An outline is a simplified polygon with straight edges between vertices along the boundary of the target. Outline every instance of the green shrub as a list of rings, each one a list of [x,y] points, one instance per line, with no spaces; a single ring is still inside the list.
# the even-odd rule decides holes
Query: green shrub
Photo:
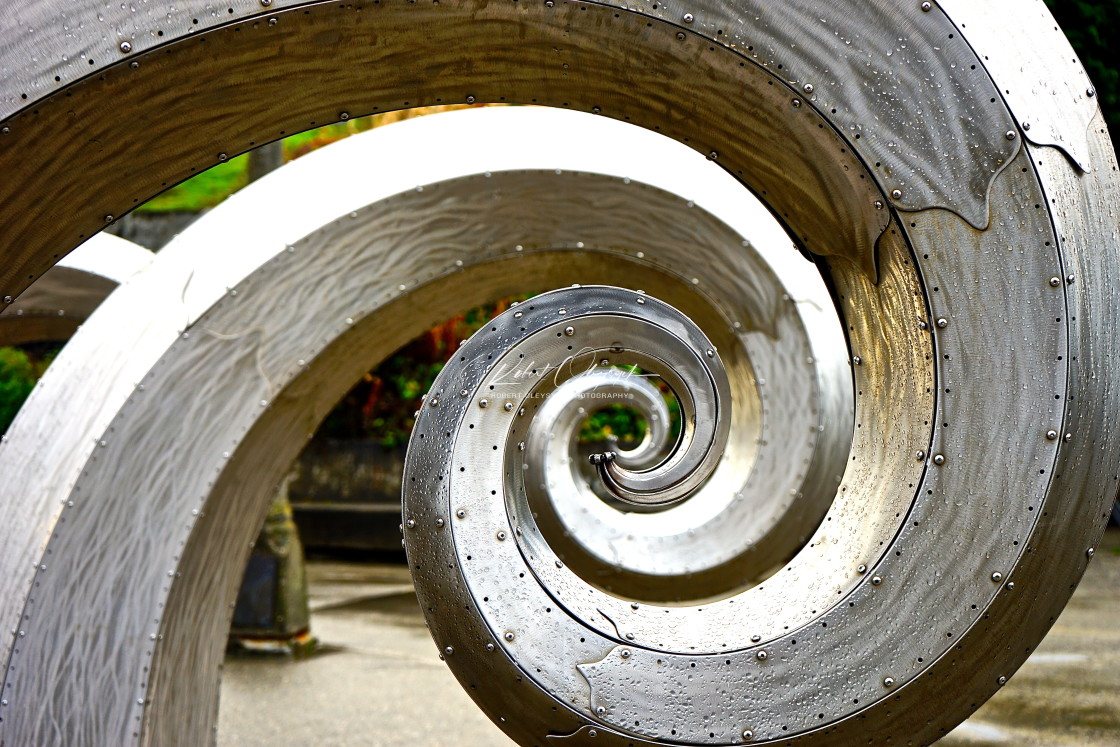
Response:
[[[36,368],[25,352],[17,348],[4,347],[0,349],[0,433],[6,432],[21,406],[33,388],[38,377]]]

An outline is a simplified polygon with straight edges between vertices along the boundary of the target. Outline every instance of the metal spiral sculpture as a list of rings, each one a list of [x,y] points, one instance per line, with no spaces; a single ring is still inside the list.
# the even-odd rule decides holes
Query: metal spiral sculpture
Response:
[[[836,498],[816,533],[771,578],[743,592],[719,582],[727,562],[713,549],[707,572],[648,574],[649,559],[618,572],[576,541],[563,549],[573,567],[609,570],[552,595],[526,587],[509,551],[470,556],[462,564],[494,563],[493,573],[470,588],[455,563],[448,515],[415,514],[440,559],[413,569],[439,644],[478,703],[512,739],[527,745],[794,742],[798,745],[933,742],[978,707],[1010,677],[1051,627],[1090,560],[1115,496],[1120,440],[1112,425],[1120,408],[1119,253],[1113,207],[1120,200],[1120,176],[1093,85],[1041,0],[694,1],[622,7],[594,2],[443,0],[440,3],[154,0],[144,4],[28,0],[0,7],[0,304],[5,305],[75,246],[162,190],[253,147],[334,120],[435,103],[528,103],[577,110],[633,124],[687,144],[759,196],[833,289],[851,358],[854,427],[842,474],[815,473],[813,465],[776,457],[787,445],[758,420],[754,453],[733,422],[723,461],[693,496],[638,522],[702,508],[709,495],[735,496],[748,471],[771,480],[793,473],[794,497],[763,489],[781,515],[796,496],[796,484],[832,485]],[[196,629],[209,627],[180,573],[203,587],[237,558],[242,496],[214,493],[210,516],[229,522],[194,522],[180,486],[130,499],[104,474],[102,498],[70,507],[50,493],[14,489],[0,502],[0,656],[7,663],[0,697],[0,741],[30,743],[167,743],[212,734],[213,689],[200,671]],[[170,441],[127,408],[97,459],[83,442],[27,441],[15,462],[104,466],[131,424],[132,453],[174,453],[176,461],[251,483],[252,467],[239,474],[210,449],[214,434]],[[496,272],[509,295],[590,282],[637,286],[667,298],[647,281],[661,268],[629,252],[595,264],[603,275],[558,281],[547,259],[526,289],[523,275]],[[259,407],[260,379],[245,378],[243,398],[232,393],[221,361],[160,367],[162,392],[204,381],[225,406],[204,422],[218,430],[235,406]],[[734,398],[732,418],[753,412],[739,395],[728,321],[713,303],[678,304],[719,347]],[[743,532],[734,522],[696,514],[692,547],[727,548]],[[414,289],[449,265],[411,265],[408,254],[375,266],[402,273],[391,288]],[[453,140],[456,156],[471,155],[476,142],[456,133],[400,153],[414,165],[438,162],[430,150]],[[260,290],[278,297],[273,322],[307,292],[299,277]],[[605,227],[634,215],[597,202],[576,215]],[[607,462],[607,475],[629,499],[644,495],[639,480]],[[709,282],[710,298],[740,302],[726,267]],[[572,138],[565,127],[532,130],[538,152]],[[492,628],[487,605],[521,610],[516,626]],[[73,620],[94,616],[107,632],[93,641],[75,633]],[[275,383],[295,378],[297,354],[270,369]],[[448,290],[424,294],[410,289],[413,307],[434,308]],[[251,348],[239,360],[252,372],[275,362]],[[75,423],[105,423],[84,408],[63,411]],[[659,548],[689,539],[687,528],[645,546]],[[151,411],[178,412],[172,403],[137,397]],[[739,572],[759,545],[736,544]],[[229,250],[208,261],[219,268],[243,260]],[[295,412],[284,399],[266,399],[277,415]],[[689,238],[672,241],[690,267]],[[484,523],[465,517],[458,537]],[[796,372],[809,355],[777,368]],[[110,526],[123,547],[103,542]]]

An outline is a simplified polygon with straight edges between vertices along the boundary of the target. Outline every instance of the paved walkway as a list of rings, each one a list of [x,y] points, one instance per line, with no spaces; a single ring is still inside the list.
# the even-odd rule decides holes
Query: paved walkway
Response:
[[[389,747],[509,747],[512,743],[478,711],[437,656],[423,621],[404,566],[317,562],[309,565],[314,634],[324,643],[323,653],[301,660],[233,659],[226,661],[218,742],[223,746],[371,745]],[[1013,679],[969,721],[939,743],[956,747],[1114,747],[1120,744],[1120,530],[1111,530],[1067,609],[1036,652]]]

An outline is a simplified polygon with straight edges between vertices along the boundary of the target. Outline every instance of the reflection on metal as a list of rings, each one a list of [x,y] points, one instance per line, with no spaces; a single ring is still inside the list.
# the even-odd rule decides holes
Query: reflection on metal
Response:
[[[62,341],[67,340],[113,289],[146,266],[152,259],[152,253],[140,246],[108,234],[98,234],[69,255],[37,281],[0,315],[0,346],[46,341]]]
[[[616,342],[630,337],[623,350],[610,350],[613,356],[600,358],[599,365],[627,365],[640,368],[665,380],[680,409],[680,431],[677,441],[663,462],[641,470],[625,467],[616,461],[614,451],[591,455],[608,492],[625,503],[644,508],[667,507],[691,497],[711,476],[723,455],[730,429],[731,392],[725,371],[713,345],[687,320],[675,320],[668,330],[659,325],[618,323],[620,328],[606,331],[605,336],[615,335]],[[690,327],[704,341],[699,351],[682,345],[676,333],[678,326]],[[541,425],[529,434],[532,443],[544,438],[543,429],[553,424]],[[647,313],[656,319],[660,306],[649,303]],[[574,337],[577,331],[571,326],[564,334]],[[645,355],[644,350],[657,351],[654,355]]]
[[[773,580],[703,605],[654,605],[585,593],[583,576],[545,578],[563,601],[547,595],[505,551],[460,557],[467,527],[489,540],[513,530],[505,516],[449,523],[443,492],[426,503],[441,512],[413,515],[413,569],[440,647],[453,646],[451,664],[492,719],[519,742],[538,745],[554,734],[599,744],[764,741],[834,744],[936,739],[978,706],[1014,672],[1066,603],[1104,526],[1120,461],[1120,439],[1109,425],[1120,408],[1115,322],[1120,266],[1112,206],[1119,200],[1115,159],[1099,112],[1076,93],[1081,73],[1065,65],[1031,74],[1054,82],[1022,92],[1014,65],[984,63],[985,49],[1066,44],[1041,5],[1003,17],[983,34],[938,3],[695,2],[637,9],[571,2],[332,3],[291,0],[218,6],[199,0],[144,6],[31,0],[5,8],[0,34],[0,200],[4,229],[0,298],[13,297],[69,249],[159,189],[259,143],[347,116],[452,101],[547,104],[625,120],[689,144],[762,197],[803,248],[817,254],[836,291],[855,367],[855,432],[837,500],[817,534]],[[176,479],[170,500],[78,500],[57,536],[56,504],[0,505],[0,629],[11,631],[0,736],[14,741],[168,742],[212,721],[211,694],[194,669],[209,667],[183,629],[210,625],[200,612],[221,606],[180,590],[202,548],[247,546],[250,533],[223,519],[260,513],[266,498],[227,499],[241,509],[190,534],[188,502],[215,494],[207,480],[252,481],[283,448],[222,468],[217,444],[241,443],[247,434],[221,430],[231,408],[209,412],[214,429],[175,447],[211,458],[189,491]],[[275,435],[304,432],[282,392],[314,396],[330,389],[295,363],[351,318],[357,330],[367,299],[436,311],[449,299],[417,290],[444,264],[389,253],[392,278],[372,293],[343,296],[302,281],[257,288],[269,322],[325,296],[335,325],[305,330],[303,348],[268,348],[255,326],[219,315],[246,300],[245,288],[215,307],[216,331],[256,347],[223,367],[218,357],[160,369],[161,394],[207,365],[216,390],[265,401]],[[1029,141],[1024,113],[1085,108],[1090,117],[1083,172],[1061,150]],[[145,523],[145,540],[92,569],[57,565],[98,528],[119,522]],[[79,614],[113,621],[120,646],[50,648]],[[488,288],[561,287],[554,272],[524,273],[514,257]],[[185,294],[182,330],[220,295],[198,275]],[[732,377],[726,330],[670,297],[716,344]],[[1076,157],[1084,128],[1074,116],[1046,127]],[[565,145],[572,133],[557,127],[531,131],[541,152]],[[443,159],[439,137],[405,152],[417,167]],[[134,449],[152,453],[173,443],[136,425]],[[57,455],[52,444],[36,443],[23,468]],[[461,253],[530,247],[505,234],[504,244],[465,247]],[[226,277],[245,275],[239,252],[224,252]],[[468,582],[463,566],[484,561],[495,572]],[[60,470],[72,481],[86,463],[86,453]],[[618,284],[620,268],[603,262],[601,282]],[[108,678],[102,655],[130,673]],[[668,299],[634,273],[627,283]],[[120,430],[110,433],[98,462],[111,455]],[[74,407],[75,428],[97,419]]]
[[[618,583],[661,592],[687,572],[716,591],[737,587],[785,558],[815,525],[834,492],[852,428],[844,416],[850,381],[823,287],[790,277],[791,299],[761,253],[715,216],[685,199],[630,179],[549,169],[478,173],[383,197],[395,181],[450,175],[481,160],[508,166],[510,157],[530,165],[596,159],[604,169],[641,171],[649,143],[619,144],[624,125],[538,108],[455,113],[404,123],[353,138],[301,159],[252,185],[202,218],[162,252],[144,278],[119,292],[88,322],[48,372],[54,384],[33,396],[0,452],[1,479],[21,494],[42,495],[40,522],[61,531],[0,545],[14,559],[33,541],[48,570],[33,574],[34,592],[8,576],[2,600],[32,617],[11,657],[3,731],[34,742],[55,731],[113,743],[137,739],[161,744],[181,733],[210,733],[229,613],[253,535],[277,483],[319,419],[369,366],[436,322],[493,298],[625,275],[702,320],[728,371],[735,409],[726,455],[704,487],[677,508],[640,516],[599,504],[613,516],[609,539],[623,549]],[[367,164],[391,164],[448,129],[472,139],[472,154],[373,182]],[[719,170],[670,143],[654,141],[666,181],[699,195]],[[542,156],[517,155],[542,130],[559,127],[598,134],[611,152],[590,154],[579,140]],[[117,619],[111,635],[86,648],[69,623],[76,615]],[[114,673],[92,700],[85,676],[58,678],[60,669]],[[773,447],[757,442],[763,432],[779,434],[781,452],[799,454],[800,468],[791,471]],[[75,424],[62,435],[46,432],[43,424],[61,410],[71,413]],[[76,385],[91,373],[118,384],[95,397]],[[744,223],[743,201],[715,196],[722,212]],[[784,242],[769,251],[794,269],[805,264]],[[573,544],[569,552],[591,564],[603,547]],[[104,526],[133,541],[103,547]],[[99,547],[98,564],[77,562],[83,548]],[[724,488],[745,496],[735,505]],[[730,542],[707,541],[722,530]]]

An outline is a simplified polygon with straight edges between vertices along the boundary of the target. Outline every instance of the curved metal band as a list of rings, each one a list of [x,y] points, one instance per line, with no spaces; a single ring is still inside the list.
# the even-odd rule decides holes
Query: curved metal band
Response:
[[[150,251],[128,241],[103,232],[95,236],[62,260],[29,288],[0,317],[0,346],[42,341],[60,341],[68,339],[113,289],[149,264],[153,255]]]
[[[34,553],[44,566],[18,601],[28,618],[11,660],[4,733],[39,737],[59,730],[99,741],[163,741],[167,734],[210,733],[226,620],[222,613],[236,588],[256,517],[263,514],[271,489],[320,417],[370,364],[442,318],[484,301],[530,288],[612,277],[620,272],[674,295],[699,314],[721,321],[725,348],[749,359],[782,341],[799,358],[810,351],[799,306],[781,299],[781,287],[756,253],[722,223],[682,199],[629,180],[563,172],[498,172],[422,187],[359,209],[357,202],[386,187],[369,182],[364,163],[380,163],[441,131],[472,132],[473,158],[508,159],[517,135],[572,121],[573,114],[525,109],[455,114],[395,125],[312,154],[256,183],[204,217],[163,250],[147,277],[122,289],[81,331],[48,372],[49,386],[34,395],[0,456],[4,481],[28,495],[38,495],[50,536],[23,534],[23,547],[7,544],[5,552]],[[785,553],[805,529],[805,513],[822,510],[835,487],[808,483],[812,470],[779,476],[814,500],[775,503],[769,550],[764,542],[745,562],[760,566]],[[86,616],[116,616],[114,646],[60,646],[77,611]],[[104,690],[89,700],[88,677],[68,677],[64,694],[52,673],[59,668],[114,673],[116,709],[105,709]],[[794,447],[808,459],[827,461],[827,449],[846,432],[813,432]],[[799,378],[787,375],[788,408],[817,393],[816,368]],[[302,239],[295,232],[344,199],[357,209]],[[90,543],[101,547],[104,522],[114,523],[116,535],[137,538],[99,550],[99,564],[88,563]],[[116,382],[96,399],[67,381],[87,380]],[[682,246],[701,284],[672,270]],[[74,421],[63,436],[43,430],[58,411]],[[608,219],[590,208],[610,202],[636,220]],[[309,184],[324,184],[295,212],[278,195],[296,201]],[[687,185],[690,161],[686,159],[666,177]],[[230,241],[238,242],[237,265],[221,264]],[[708,286],[730,281],[736,292],[709,294]],[[757,361],[782,376],[779,355]],[[725,279],[719,257],[744,270]],[[724,295],[743,298],[754,312],[718,299]],[[818,422],[819,415],[790,413],[794,422]],[[615,165],[635,157],[614,145]],[[175,457],[171,461],[149,459],[151,448]],[[38,699],[34,693],[47,688],[56,696]],[[4,525],[13,536],[22,531],[15,522]],[[709,272],[697,261],[710,252]],[[600,122],[602,134],[621,125]],[[843,394],[841,378],[831,391]]]

